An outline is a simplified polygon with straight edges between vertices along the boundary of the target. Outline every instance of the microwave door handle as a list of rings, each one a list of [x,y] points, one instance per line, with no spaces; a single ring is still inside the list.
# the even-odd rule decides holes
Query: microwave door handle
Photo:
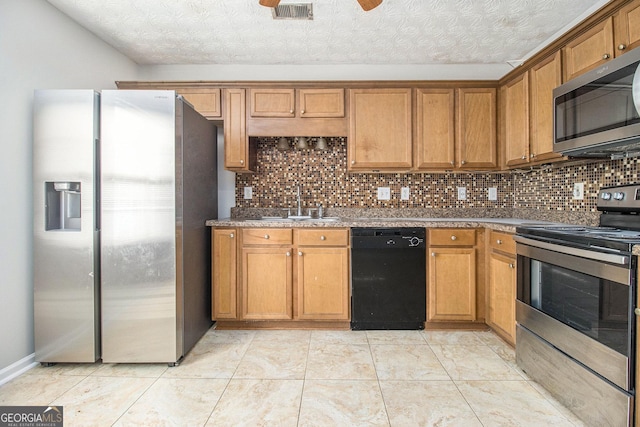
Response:
[[[636,112],[640,116],[640,62],[635,72],[633,81],[632,86],[632,93],[633,101],[635,106]]]
[[[527,245],[562,253],[576,256],[587,259],[606,262],[621,265],[629,265],[629,256],[605,253],[566,246],[531,239],[516,235],[513,238],[515,242]]]

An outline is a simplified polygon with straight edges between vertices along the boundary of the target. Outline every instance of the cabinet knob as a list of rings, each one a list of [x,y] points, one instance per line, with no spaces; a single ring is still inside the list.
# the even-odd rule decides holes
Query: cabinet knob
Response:
[[[512,268],[516,268],[515,267],[513,263],[510,263],[509,266],[509,268],[514,269]]]
[[[239,162],[240,164],[244,164],[244,160],[240,160]]]
[[[627,45],[622,43],[618,45],[618,50],[622,51],[626,49],[627,47]]]
[[[501,241],[503,240],[497,239],[496,243],[499,245],[500,245],[504,242]]]
[[[320,238],[320,240],[324,241],[325,239],[326,241],[326,237],[323,235],[321,235]]]
[[[301,252],[300,250],[298,253],[298,256],[302,256],[303,254],[302,250]]]
[[[610,54],[606,53],[602,55],[602,59],[605,60],[609,59],[611,56]]]
[[[461,162],[462,165],[466,164],[466,162],[467,161],[463,160]]]
[[[431,254],[432,257],[435,257],[436,255],[435,251],[434,253],[433,251]]]
[[[290,109],[292,110],[289,110],[289,113],[292,114],[294,113],[294,110]]]
[[[353,165],[355,165],[355,160],[352,160],[351,163]]]
[[[456,164],[454,163],[456,162],[452,161],[449,163],[453,166]]]
[[[271,237],[267,234],[265,235],[264,236],[265,239],[269,239]]]
[[[536,155],[533,153],[531,155],[530,153],[530,158],[535,158]]]
[[[289,257],[291,256],[291,254],[288,250],[288,252],[286,252],[286,256]]]
[[[635,308],[634,310],[634,314],[637,316],[640,316],[640,308]]]
[[[305,110],[303,110],[305,109],[301,110],[301,114],[305,114]]]
[[[522,155],[521,158],[521,160],[525,160],[527,158],[526,155]]]
[[[232,238],[234,238],[234,233],[230,233],[229,237]]]
[[[457,236],[453,235],[451,237],[452,242],[453,241],[457,240]]]

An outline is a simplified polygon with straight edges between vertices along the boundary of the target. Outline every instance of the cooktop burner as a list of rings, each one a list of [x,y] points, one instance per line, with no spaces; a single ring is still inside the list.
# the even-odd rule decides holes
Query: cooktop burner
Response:
[[[562,227],[517,227],[516,232],[521,235],[526,236],[540,240],[551,241],[569,246],[578,246],[588,248],[604,248],[619,251],[630,252],[633,245],[640,244],[640,231],[618,229],[609,227],[578,227],[564,226]]]
[[[545,227],[541,226],[529,227],[517,227],[516,233],[540,240],[549,241],[569,246],[577,246],[597,250],[608,250],[630,252],[634,245],[640,245],[640,185],[629,185],[601,189],[598,194],[597,205],[598,211],[602,212],[600,217],[599,226],[566,225]]]

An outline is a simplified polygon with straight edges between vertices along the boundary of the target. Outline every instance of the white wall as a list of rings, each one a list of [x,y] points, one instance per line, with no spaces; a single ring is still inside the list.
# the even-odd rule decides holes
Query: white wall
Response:
[[[343,64],[329,65],[244,65],[197,64],[193,65],[149,65],[140,67],[140,80],[199,80],[222,81],[249,81],[262,80],[267,81],[336,80],[497,80],[513,69],[507,64],[470,64],[392,65]]]
[[[78,88],[109,89],[115,88],[114,80],[134,80],[138,78],[137,65],[64,15],[44,0],[0,0],[0,92],[2,96],[0,119],[0,180],[2,191],[0,210],[0,384],[15,372],[33,360],[29,358],[34,351],[33,335],[32,280],[32,102],[34,89],[59,88]]]

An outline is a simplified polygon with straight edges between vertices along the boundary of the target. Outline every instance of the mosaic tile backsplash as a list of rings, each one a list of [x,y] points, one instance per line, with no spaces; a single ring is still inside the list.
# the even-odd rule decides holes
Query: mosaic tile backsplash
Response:
[[[257,169],[255,174],[236,174],[236,208],[268,208],[295,207],[297,186],[301,188],[303,207],[314,207],[320,203],[326,208],[388,208],[412,210],[416,208],[450,209],[458,211],[466,209],[501,212],[510,211],[514,217],[590,223],[597,221],[596,198],[600,187],[638,183],[640,159],[603,160],[567,163],[501,173],[347,173],[346,150],[346,138],[327,138],[328,147],[326,151],[291,149],[283,152],[277,149],[277,138],[259,138],[257,142]],[[572,200],[573,182],[585,183],[585,200]],[[377,200],[377,187],[390,187],[392,200]],[[245,185],[253,188],[253,197],[250,201],[243,198]],[[458,200],[457,187],[466,187],[467,200]],[[497,201],[488,200],[488,189],[492,187],[497,189]],[[401,187],[408,187],[410,192],[409,200],[401,200]],[[315,146],[315,139],[311,138],[311,147]]]

